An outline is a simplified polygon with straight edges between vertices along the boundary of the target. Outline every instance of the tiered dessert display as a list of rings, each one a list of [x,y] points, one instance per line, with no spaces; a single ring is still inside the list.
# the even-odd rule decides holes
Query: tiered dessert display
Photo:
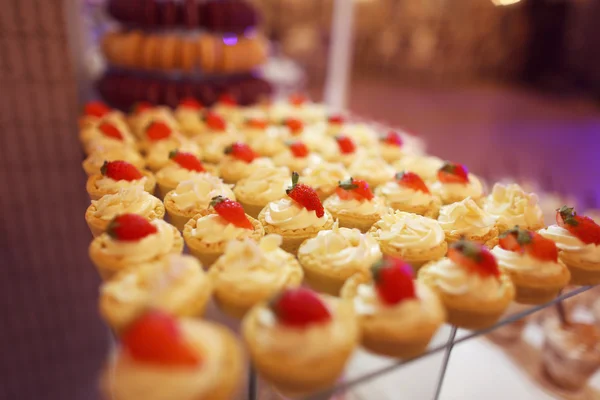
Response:
[[[204,104],[211,105],[223,93],[231,94],[242,104],[252,104],[270,93],[271,89],[268,82],[260,78],[258,67],[265,62],[268,54],[268,42],[257,30],[258,17],[255,9],[244,0],[177,1],[173,0],[112,0],[107,2],[107,11],[120,25],[119,29],[110,31],[103,37],[101,46],[104,57],[109,64],[109,69],[98,83],[98,90],[107,102],[118,108],[129,109],[134,103],[142,101],[176,106],[182,98],[192,96],[198,99]]]
[[[230,96],[223,96],[209,109],[193,98],[185,98],[173,109],[140,103],[128,116],[97,102],[87,104],[80,121],[80,137],[86,154],[87,190],[92,201],[85,218],[94,237],[88,251],[104,282],[100,290],[100,313],[121,340],[107,367],[101,384],[108,398],[118,400],[143,399],[228,399],[240,387],[244,345],[258,374],[285,396],[307,396],[334,386],[350,357],[358,346],[375,353],[408,361],[422,354],[443,322],[467,329],[492,329],[513,302],[538,305],[555,300],[566,284],[595,285],[600,278],[600,226],[566,206],[556,211],[556,225],[545,227],[536,195],[525,192],[519,185],[495,185],[488,195],[480,179],[461,164],[446,162],[422,153],[416,139],[402,132],[384,132],[340,115],[330,115],[326,107],[297,94],[284,101],[267,101],[248,108],[237,104]],[[241,320],[241,343],[224,327],[201,318],[211,299],[223,313]]]

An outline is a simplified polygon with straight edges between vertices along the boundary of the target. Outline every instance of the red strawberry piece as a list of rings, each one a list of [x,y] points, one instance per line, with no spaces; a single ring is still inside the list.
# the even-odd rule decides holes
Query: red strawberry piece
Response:
[[[172,133],[172,129],[164,122],[160,121],[152,121],[146,129],[146,137],[151,141],[157,141],[166,139],[170,137]]]
[[[123,141],[123,136],[119,129],[113,124],[108,122],[104,122],[100,124],[99,129],[102,132],[104,136]]]
[[[498,278],[500,275],[496,260],[489,250],[483,245],[461,239],[459,241],[452,244],[448,252],[448,257],[457,264],[462,266],[474,273],[476,273],[485,278],[491,276]]]
[[[359,201],[370,200],[374,198],[374,196],[367,182],[363,180],[357,179],[350,178],[339,182],[338,186],[336,189],[336,193],[340,199],[345,200],[357,200]]]
[[[338,114],[336,115],[329,116],[328,121],[329,124],[340,125],[344,123],[345,121],[345,119],[343,115]]]
[[[205,170],[201,162],[194,154],[187,152],[181,152],[177,150],[174,150],[169,153],[169,158],[181,166],[181,167],[191,171],[204,172]]]
[[[447,183],[468,183],[469,181],[467,168],[464,165],[446,162],[438,172],[438,178],[440,182]]]
[[[391,145],[395,146],[400,147],[403,145],[403,140],[399,133],[394,131],[391,131],[385,136],[384,141],[385,143]]]
[[[528,231],[522,230],[517,227],[515,227],[504,232],[500,235],[499,240],[499,246],[503,249],[508,251],[519,252],[523,252],[524,250],[523,245],[531,241],[531,237]]]
[[[107,105],[102,102],[98,101],[93,101],[86,104],[84,108],[84,114],[87,116],[91,116],[100,118],[108,114],[111,110]]]
[[[585,244],[591,244],[600,245],[600,226],[587,216],[581,216],[576,213],[572,207],[564,206],[557,210],[556,218],[557,224],[570,232]]]
[[[411,172],[400,172],[395,175],[398,185],[411,189],[415,191],[419,191],[425,193],[430,193],[430,192],[427,186],[420,176],[415,173]]]
[[[303,142],[298,141],[290,144],[290,150],[294,156],[294,157],[299,158],[304,158],[308,156],[309,152],[308,148],[307,147]]]
[[[532,231],[521,229],[517,226],[501,234],[499,243],[500,247],[506,250],[521,253],[527,252],[526,253],[540,261],[551,261],[556,262],[558,259],[558,250],[554,242],[545,238],[537,233]]]
[[[406,299],[412,299],[416,298],[414,279],[414,274],[411,266],[398,258],[384,256],[381,260],[374,264],[371,269],[375,287],[380,298],[383,302],[389,305],[395,305]]]
[[[257,158],[257,154],[251,149],[249,145],[241,142],[236,142],[229,146],[225,150],[225,154],[228,154],[237,159],[243,161],[250,164],[253,160]]]
[[[114,218],[109,224],[106,231],[111,237],[120,241],[137,241],[157,232],[157,228],[148,221],[148,220],[141,216],[136,214],[123,214]]]
[[[154,107],[151,103],[147,102],[139,102],[135,104],[133,108],[133,113],[135,114],[139,114],[151,109]]]
[[[165,313],[158,311],[149,311],[132,323],[122,335],[121,342],[124,350],[135,360],[146,363],[167,366],[199,366],[202,360],[190,345],[186,343],[180,332],[176,319]]]
[[[202,104],[199,101],[192,97],[188,97],[183,99],[179,102],[179,106],[182,107],[187,108],[198,111],[203,109],[204,108]]]
[[[219,216],[220,216],[228,222],[238,227],[252,230],[255,228],[247,217],[243,208],[240,203],[237,202],[222,196],[217,196],[211,199],[210,207],[211,205]]]
[[[287,289],[269,303],[279,322],[284,325],[300,328],[315,324],[322,324],[331,320],[331,314],[327,306],[318,294],[311,290],[306,288],[298,287],[300,288]]]
[[[218,103],[228,106],[233,107],[237,106],[238,104],[237,100],[230,94],[225,93],[225,94],[220,95],[218,99]]]
[[[207,112],[205,115],[204,120],[205,124],[212,130],[217,131],[225,131],[227,125],[225,119],[221,116],[220,115],[213,112]]]
[[[289,118],[284,121],[284,125],[287,126],[291,133],[295,135],[301,133],[304,128],[304,126],[303,122],[297,119],[291,118]]]
[[[299,174],[296,172],[292,172],[292,186],[287,189],[286,192],[288,196],[301,206],[310,211],[314,211],[319,219],[324,215],[324,208],[316,191],[311,187],[305,184],[299,183]]]
[[[356,148],[355,144],[351,138],[343,135],[340,135],[335,138],[337,142],[339,149],[342,154],[351,154],[355,152]]]
[[[246,125],[251,128],[256,129],[263,130],[267,128],[268,124],[269,123],[265,120],[256,118],[251,118],[246,120]]]
[[[288,99],[291,104],[297,107],[301,106],[307,102],[307,97],[301,94],[293,94],[289,96],[289,99]]]
[[[105,161],[101,168],[101,174],[105,176],[114,180],[121,180],[132,181],[141,179],[143,176],[141,172],[133,165],[128,162],[120,160],[115,161]]]

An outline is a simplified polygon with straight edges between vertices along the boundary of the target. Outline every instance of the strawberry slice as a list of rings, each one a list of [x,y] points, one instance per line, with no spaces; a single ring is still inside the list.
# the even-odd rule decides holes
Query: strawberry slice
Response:
[[[218,102],[219,104],[227,106],[234,107],[238,105],[238,103],[234,96],[230,94],[226,93],[219,95]]]
[[[371,268],[372,275],[374,280],[374,284],[380,299],[386,304],[390,305],[394,305],[408,299],[412,299],[416,298],[416,294],[414,282],[414,275],[412,267],[400,259],[388,256],[384,256],[381,260],[375,263]]]
[[[258,157],[256,153],[250,148],[250,146],[245,143],[240,142],[236,142],[231,145],[225,148],[224,153],[230,155],[239,160],[243,161],[247,163],[251,163],[253,161]]]
[[[297,328],[303,328],[312,325],[325,323],[331,321],[331,314],[327,306],[315,291],[305,288],[300,287],[285,290],[278,296],[270,302],[270,307],[273,311],[281,324]]]
[[[363,180],[358,179],[354,179],[351,177],[346,180],[340,181],[336,189],[336,193],[340,199],[344,200],[348,200],[367,201],[372,200],[374,196],[367,182]]]
[[[383,139],[384,143],[390,145],[398,147],[401,147],[403,144],[403,140],[399,133],[394,131],[391,131],[387,133],[387,134]]]
[[[430,192],[427,186],[420,176],[415,173],[411,172],[400,172],[395,175],[395,178],[399,186],[429,194]]]
[[[243,208],[240,203],[237,202],[222,196],[217,196],[212,198],[210,205],[217,213],[220,216],[228,222],[236,226],[241,228],[253,230],[254,228],[252,224],[245,213]]]
[[[468,174],[468,170],[464,165],[447,162],[439,169],[438,174],[438,178],[440,182],[447,183],[460,183],[465,184],[469,182]]]
[[[153,121],[147,126],[146,131],[146,137],[151,141],[158,141],[166,139],[170,137],[172,133],[172,129],[165,122],[161,121]]]
[[[558,250],[554,242],[546,238],[535,232],[514,227],[500,235],[500,239],[499,243],[500,247],[506,250],[521,253],[526,253],[540,261],[549,261],[556,262],[558,259]]]
[[[508,251],[519,252],[524,252],[524,248],[523,245],[531,241],[531,237],[528,232],[515,227],[504,232],[500,235],[499,240],[499,246],[503,249]]]
[[[146,102],[137,102],[133,107],[132,113],[136,114],[140,114],[146,111],[150,110],[154,107],[152,103]]]
[[[205,172],[203,165],[199,159],[193,154],[188,152],[183,152],[176,150],[174,150],[169,153],[169,158],[175,162],[183,168],[192,171],[201,172]]]
[[[297,141],[292,143],[289,146],[292,153],[294,157],[299,158],[305,158],[309,155],[309,151],[307,147],[303,142]]]
[[[119,129],[113,124],[109,122],[103,122],[99,125],[98,129],[102,132],[104,136],[112,138],[118,140],[123,140],[123,136]]]
[[[587,216],[579,216],[572,207],[564,206],[557,210],[556,219],[558,225],[567,230],[585,244],[591,244],[600,245],[600,226]]]
[[[457,264],[464,267],[470,271],[476,273],[485,278],[492,276],[498,278],[500,277],[500,272],[498,268],[496,260],[489,250],[484,246],[480,244],[462,239],[452,244],[448,252],[448,257]]]
[[[246,126],[253,129],[263,130],[267,128],[268,124],[267,120],[256,118],[250,118],[246,120]]]
[[[287,118],[284,122],[284,124],[291,132],[294,135],[300,134],[303,130],[304,126],[303,122],[297,119],[291,118]]]
[[[356,151],[356,147],[352,139],[351,138],[344,135],[340,135],[335,137],[336,140],[340,151],[343,154],[351,154],[355,152]]]
[[[121,341],[123,348],[133,359],[145,363],[163,366],[177,366],[186,367],[199,366],[202,360],[197,353],[183,338],[175,318],[165,313],[158,311],[149,311],[139,318],[122,334]]]
[[[224,118],[218,114],[210,111],[208,111],[204,117],[204,122],[211,130],[216,131],[226,131],[227,124]]]
[[[117,240],[122,241],[138,241],[149,235],[157,233],[157,228],[146,219],[138,214],[133,214],[123,214],[116,217],[109,223],[106,231],[108,235]]]
[[[305,184],[299,183],[299,174],[296,172],[292,172],[292,186],[287,189],[286,192],[288,196],[301,206],[310,211],[315,211],[317,217],[320,218],[324,216],[324,208],[316,191],[311,187]]]
[[[91,101],[93,102],[88,102],[85,106],[83,111],[85,116],[90,116],[94,117],[101,118],[108,114],[111,110],[106,104],[100,101]]]
[[[117,160],[115,161],[105,161],[100,170],[102,175],[117,181],[122,180],[128,181],[132,181],[142,179],[143,175],[135,166],[128,162],[121,160]]]
[[[186,97],[179,102],[179,107],[181,107],[193,110],[198,111],[202,110],[205,107],[199,101],[192,97]]]
[[[332,115],[328,117],[328,123],[334,125],[340,125],[344,123],[345,121],[345,120],[344,116],[340,114],[335,114],[337,115]]]
[[[294,106],[299,107],[306,103],[307,101],[307,97],[302,94],[297,93],[289,96],[288,100],[290,104]]]

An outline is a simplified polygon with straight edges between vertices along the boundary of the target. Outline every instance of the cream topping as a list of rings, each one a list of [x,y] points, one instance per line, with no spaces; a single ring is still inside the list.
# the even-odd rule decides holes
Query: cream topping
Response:
[[[98,151],[94,152],[87,157],[85,163],[94,169],[99,173],[100,169],[105,161],[110,161],[123,160],[131,163],[137,166],[143,166],[144,162],[143,158],[134,150],[124,147],[115,147],[117,148],[112,148],[105,151]]]
[[[121,241],[112,238],[107,234],[103,234],[103,252],[112,256],[121,258],[125,261],[132,263],[138,263],[150,260],[171,253],[174,245],[174,234],[172,226],[160,219],[156,219],[149,222],[157,228],[157,232],[149,235],[137,241]]]
[[[533,257],[526,253],[522,254],[517,252],[506,250],[497,245],[491,251],[496,259],[499,266],[505,269],[510,270],[526,272],[534,272],[541,277],[552,276],[560,273],[565,269],[564,265],[558,262],[546,261],[541,261]]]
[[[125,180],[115,180],[106,176],[104,176],[96,181],[95,184],[98,189],[108,190],[130,188],[136,187],[140,187],[144,188],[148,179],[145,175],[141,179],[129,181]]]
[[[251,173],[257,169],[262,168],[274,167],[273,162],[268,158],[255,158],[252,162],[248,163],[230,156],[226,156],[222,161],[221,168],[224,173],[225,170],[229,174],[237,177],[244,178],[248,177]]]
[[[249,141],[249,146],[261,155],[270,157],[286,150],[285,139],[287,136],[286,132],[280,126],[270,126],[260,135],[252,136]]]
[[[498,218],[498,223],[507,226],[511,228],[517,225],[525,229],[534,228],[543,225],[543,214],[538,202],[538,197],[534,194],[527,193],[517,184],[504,185],[500,184],[495,184],[491,193],[486,199],[484,206],[484,210],[490,214]]]
[[[377,146],[379,140],[377,132],[368,125],[360,123],[350,123],[348,124],[344,124],[341,131],[345,135],[349,137],[357,144],[362,146],[373,147]]]
[[[408,171],[413,172],[420,176],[424,180],[429,181],[433,181],[437,179],[437,172],[444,164],[443,160],[437,157],[429,156],[406,155],[406,156],[402,158],[393,165],[398,171]]]
[[[141,187],[135,186],[134,187],[120,190],[115,194],[109,194],[102,197],[98,200],[91,200],[95,208],[94,217],[107,221],[111,220],[118,215],[128,213],[133,213],[147,217],[153,211],[162,204],[159,199],[146,192]]]
[[[559,225],[552,225],[539,231],[539,234],[555,242],[559,250],[565,251],[566,253],[575,254],[585,261],[596,263],[600,263],[600,245],[596,245],[592,243],[586,244],[566,229],[558,226]]]
[[[231,199],[235,201],[235,196],[230,187],[217,177],[207,173],[201,173],[194,176],[192,180],[182,181],[172,193],[172,199],[176,205],[181,210],[185,210],[196,209],[201,210],[207,208],[212,198],[220,195]]]
[[[248,237],[253,234],[254,230],[239,227],[229,222],[217,214],[210,214],[199,218],[196,222],[196,227],[191,232],[192,237],[202,240],[205,243],[211,244]]]
[[[292,185],[290,170],[286,167],[280,167],[276,168],[266,167],[261,167],[254,170],[248,177],[238,181],[234,189],[234,193],[238,196],[242,193],[250,200],[259,204],[267,203],[285,197],[286,193],[286,189]]]
[[[494,217],[480,208],[470,196],[462,201],[441,207],[440,213],[438,221],[444,231],[452,235],[457,235],[484,236],[491,231],[494,226],[496,221]]]
[[[316,189],[322,188],[327,189],[327,188],[332,189],[337,187],[338,182],[350,177],[350,175],[343,165],[344,164],[338,163],[325,162],[311,166],[304,170],[302,177],[302,181],[306,184]]]
[[[361,156],[353,161],[348,170],[351,176],[369,181],[371,180],[384,181],[393,180],[395,173],[395,169],[385,162],[382,158],[365,156]]]
[[[152,145],[148,150],[146,158],[147,163],[151,165],[155,168],[160,168],[168,163],[170,152],[174,150],[191,153],[201,159],[202,152],[199,146],[195,143],[188,140],[184,140],[179,145],[179,143],[167,140],[162,140]]]
[[[340,198],[336,193],[326,200],[326,204],[327,208],[334,210],[338,213],[343,214],[356,214],[365,216],[385,213],[387,209],[382,199],[375,197],[370,200],[362,200],[362,201],[354,199],[344,200]]]
[[[327,222],[329,217],[326,212],[321,218],[317,217],[316,212],[308,210],[289,198],[284,198],[268,204],[265,209],[264,214],[265,221],[269,224],[286,230],[302,229],[310,227],[323,227]]]
[[[481,182],[474,174],[468,174],[469,183],[445,183],[438,181],[431,184],[431,191],[436,194],[437,194],[443,199],[452,199],[459,198],[463,199],[469,197],[476,199],[481,197],[483,194],[483,187]]]
[[[387,243],[392,246],[400,249],[423,250],[431,249],[436,247],[443,243],[445,239],[445,235],[441,227],[438,222],[432,219],[415,214],[399,211],[395,211],[383,215],[381,220],[374,225],[377,229],[374,236],[379,240]]]
[[[203,173],[198,171],[189,170],[183,167],[176,163],[170,163],[155,174],[158,181],[164,180],[178,183],[184,181],[193,179],[197,175]]]
[[[409,206],[418,207],[427,206],[433,202],[434,198],[432,194],[419,191],[400,185],[394,180],[378,187],[377,193],[384,198],[390,203],[400,203]]]

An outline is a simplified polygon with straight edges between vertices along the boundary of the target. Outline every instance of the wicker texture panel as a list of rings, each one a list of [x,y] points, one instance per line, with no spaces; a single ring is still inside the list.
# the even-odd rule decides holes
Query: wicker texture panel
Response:
[[[99,320],[96,308],[98,278],[88,260],[86,251],[90,236],[82,216],[88,203],[84,190],[84,175],[80,168],[81,156],[76,137],[77,91],[74,69],[70,64],[63,0],[3,0],[0,15],[0,149],[0,184],[3,190],[0,200],[0,258],[2,262],[3,277],[0,281],[0,337],[2,352],[0,359],[0,399],[93,399],[97,397],[97,373],[106,353],[108,333]]]

